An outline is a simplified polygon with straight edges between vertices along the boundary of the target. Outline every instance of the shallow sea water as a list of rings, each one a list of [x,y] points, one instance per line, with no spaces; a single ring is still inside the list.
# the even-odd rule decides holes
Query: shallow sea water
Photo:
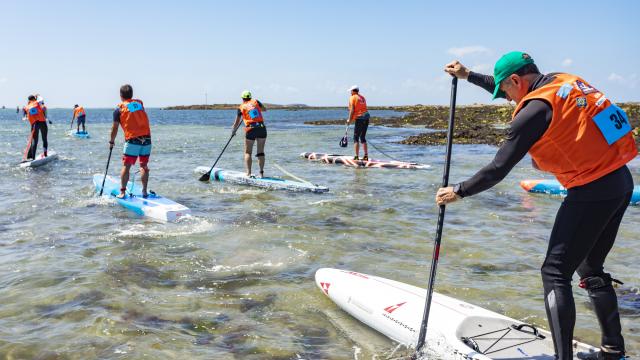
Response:
[[[92,174],[105,171],[111,109],[88,109],[87,128],[92,137],[86,140],[66,136],[72,111],[53,108],[48,147],[60,153],[60,160],[39,169],[17,169],[29,130],[11,109],[0,111],[0,357],[10,359],[129,359],[148,358],[179,359],[359,359],[384,358],[396,345],[345,314],[316,288],[313,276],[318,267],[337,267],[380,276],[426,287],[437,212],[433,197],[442,176],[444,146],[403,146],[394,142],[422,130],[370,127],[367,138],[393,157],[434,165],[427,171],[360,169],[314,163],[298,157],[304,151],[345,153],[337,144],[345,129],[340,126],[305,126],[303,121],[346,117],[345,110],[267,111],[267,175],[283,176],[273,163],[300,177],[330,187],[328,194],[297,194],[198,181],[193,168],[211,165],[228,138],[235,111],[164,111],[150,108],[153,140],[150,188],[191,208],[194,215],[175,224],[162,224],[132,215],[112,202],[94,197]],[[547,196],[531,196],[519,188],[519,180],[544,176],[530,167],[528,157],[497,187],[447,208],[436,290],[524,321],[546,326],[539,270],[560,199]],[[629,287],[640,286],[639,207],[629,207],[607,269]],[[490,146],[458,145],[454,147],[451,181],[463,180],[492,159],[496,149]],[[583,290],[575,288],[578,317],[575,336],[594,345],[599,342],[598,326]],[[640,310],[630,302],[623,310],[623,325],[630,355],[640,356]],[[218,165],[227,169],[242,170],[242,144],[240,135],[234,139]],[[122,138],[120,133],[108,173],[117,175]],[[640,181],[640,160],[630,164],[636,182]],[[374,148],[370,156],[384,159]],[[373,115],[394,115],[386,110]]]

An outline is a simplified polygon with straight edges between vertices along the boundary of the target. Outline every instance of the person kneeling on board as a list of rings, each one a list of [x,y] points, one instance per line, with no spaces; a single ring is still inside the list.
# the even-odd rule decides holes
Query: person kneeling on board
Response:
[[[48,132],[46,108],[38,102],[36,96],[30,95],[28,98],[28,104],[23,108],[23,112],[31,126],[31,130],[28,151],[26,158],[27,160],[34,160],[36,156],[38,140],[39,140],[39,134],[42,134],[43,148],[43,153],[45,157],[47,156],[48,142]]]
[[[82,126],[82,131],[86,133],[85,123],[86,117],[86,113],[83,107],[78,105],[79,104],[75,104],[74,109],[72,121],[77,119],[77,133],[81,132],[80,131],[80,126]]]
[[[354,147],[355,153],[354,160],[360,160],[359,155],[359,145],[362,143],[364,154],[362,161],[368,161],[368,148],[366,140],[366,134],[369,124],[370,115],[367,108],[366,100],[363,96],[359,94],[359,87],[355,85],[349,89],[351,93],[349,104],[349,114],[347,122],[347,126],[351,121],[355,121],[354,132]]]
[[[116,197],[121,198],[126,197],[126,187],[129,180],[130,170],[131,166],[135,164],[137,159],[139,158],[141,172],[142,194],[145,199],[148,195],[147,189],[149,174],[148,163],[152,147],[151,141],[149,120],[142,101],[137,99],[133,99],[133,90],[131,85],[125,84],[120,89],[121,103],[118,104],[113,114],[113,121],[109,145],[111,150],[114,145],[119,125],[123,129],[125,140],[123,151],[123,167],[121,173],[121,183],[120,194]]]
[[[244,90],[241,95],[243,102],[238,109],[236,118],[233,125],[232,136],[234,136],[241,121],[245,123],[245,136],[244,159],[246,172],[247,176],[252,176],[251,170],[252,164],[251,154],[253,149],[254,141],[257,141],[257,152],[256,156],[259,160],[260,176],[264,177],[265,156],[264,151],[267,135],[267,131],[262,113],[267,110],[260,101],[253,99],[250,91]]]
[[[444,71],[479,86],[492,93],[494,99],[502,97],[517,103],[506,139],[492,162],[469,179],[454,186],[439,189],[436,196],[437,204],[444,205],[488,189],[499,183],[529,151],[535,168],[553,173],[568,192],[559,210],[551,233],[546,257],[541,269],[547,316],[553,339],[557,359],[564,360],[574,359],[572,344],[576,313],[571,283],[575,271],[580,275],[580,286],[587,291],[600,324],[602,335],[601,351],[583,358],[619,360],[624,357],[625,351],[616,294],[611,282],[617,282],[603,268],[604,262],[615,241],[619,226],[630,200],[634,186],[632,177],[626,164],[638,154],[626,113],[579,76],[563,73],[541,74],[529,54],[514,51],[502,56],[495,65],[493,77],[472,72],[456,60],[447,64]]]

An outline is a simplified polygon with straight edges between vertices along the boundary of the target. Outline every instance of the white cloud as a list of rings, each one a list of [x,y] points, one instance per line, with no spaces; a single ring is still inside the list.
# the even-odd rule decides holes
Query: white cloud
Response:
[[[450,82],[451,76],[445,73],[437,77],[433,78],[429,80],[423,80],[419,79],[409,78],[403,81],[401,85],[402,88],[412,90],[416,90],[428,92],[439,92],[447,89],[447,84]]]
[[[482,63],[484,64],[479,64],[471,66],[470,70],[474,72],[486,74],[489,73],[491,73],[493,69],[493,68],[491,64]]]
[[[636,73],[631,74],[627,76],[623,76],[616,73],[612,73],[608,76],[608,80],[615,83],[631,88],[635,88],[638,84],[640,81],[640,79]]]
[[[567,58],[562,61],[562,66],[567,67],[571,66],[573,62],[574,61],[570,58]]]
[[[447,52],[459,58],[469,55],[484,54],[488,55],[492,53],[491,50],[483,46],[477,45],[473,45],[475,46],[456,47],[448,49]]]
[[[1,83],[5,83],[9,80],[5,77],[0,77],[0,85]]]

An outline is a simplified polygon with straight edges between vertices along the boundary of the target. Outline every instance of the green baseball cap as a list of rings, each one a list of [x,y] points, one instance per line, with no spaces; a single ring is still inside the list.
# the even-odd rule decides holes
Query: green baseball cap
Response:
[[[506,98],[506,94],[500,90],[500,83],[505,79],[527,64],[533,64],[534,60],[526,53],[518,51],[512,51],[502,56],[496,63],[494,67],[494,75],[495,87],[493,95],[493,99],[500,98]]]

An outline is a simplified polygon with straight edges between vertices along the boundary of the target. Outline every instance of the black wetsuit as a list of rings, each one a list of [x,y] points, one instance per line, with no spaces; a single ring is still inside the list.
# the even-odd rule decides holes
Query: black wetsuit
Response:
[[[31,125],[31,140],[30,147],[27,154],[27,159],[35,159],[37,152],[37,147],[39,139],[39,134],[42,134],[43,148],[43,152],[46,153],[48,148],[48,126],[46,121],[37,121]],[[43,109],[44,114],[46,119],[47,114],[46,109]],[[26,111],[22,113],[26,116]]]
[[[358,143],[358,142],[363,144],[367,143],[366,139],[366,135],[369,124],[370,118],[370,113],[366,112],[360,116],[355,119],[354,132],[353,140],[354,138],[354,143]]]
[[[575,320],[575,305],[571,288],[572,275],[577,271],[581,279],[581,284],[587,289],[599,321],[602,333],[602,346],[615,351],[624,352],[624,341],[622,336],[616,295],[611,283],[611,276],[604,272],[603,266],[605,259],[615,240],[620,222],[629,203],[634,182],[626,165],[590,183],[570,189],[557,214],[550,238],[546,257],[541,269],[548,320],[552,333],[558,359],[572,359],[572,343]],[[491,163],[483,168],[471,178],[453,187],[457,194],[463,197],[473,195],[488,189],[500,182],[542,136],[548,128],[552,118],[552,107],[544,101],[535,99],[527,102],[513,119],[505,140]],[[470,72],[468,81],[492,93],[495,86],[493,77]],[[531,84],[529,91],[534,90],[552,81],[554,74],[539,75]]]

